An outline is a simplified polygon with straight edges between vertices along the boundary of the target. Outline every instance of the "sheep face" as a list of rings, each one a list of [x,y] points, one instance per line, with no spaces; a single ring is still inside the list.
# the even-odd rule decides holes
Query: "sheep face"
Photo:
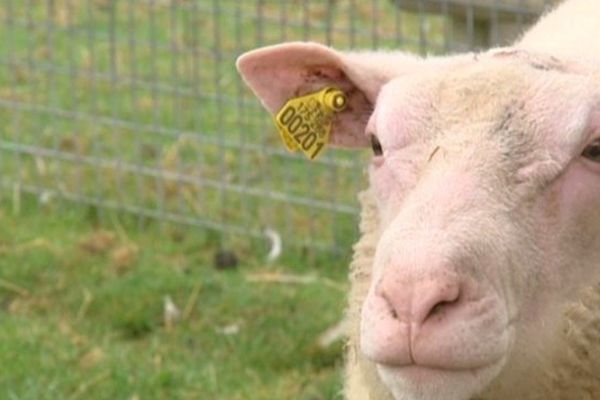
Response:
[[[502,373],[502,382],[518,382],[537,361],[552,358],[564,307],[597,277],[600,246],[600,164],[589,154],[600,132],[595,130],[594,96],[587,79],[552,68],[539,69],[522,60],[491,58],[453,69],[396,78],[382,88],[366,130],[376,144],[369,174],[379,213],[381,236],[376,249],[369,289],[362,308],[360,331],[361,350],[377,367],[380,376],[397,399],[467,399],[489,386]]]
[[[361,357],[376,369],[376,375],[395,399],[464,400],[495,390],[489,398],[502,398],[504,389],[536,380],[535,371],[553,359],[565,306],[576,299],[580,290],[600,280],[598,261],[600,254],[600,108],[598,85],[554,59],[509,50],[441,59],[419,60],[403,55],[342,54],[313,44],[293,44],[260,50],[243,57],[237,65],[249,85],[273,112],[288,98],[327,84],[340,87],[348,94],[350,107],[335,120],[332,141],[356,147],[371,143],[374,154],[368,171],[377,211],[376,243],[373,261],[362,273],[369,280],[358,300],[361,306],[358,328]]]

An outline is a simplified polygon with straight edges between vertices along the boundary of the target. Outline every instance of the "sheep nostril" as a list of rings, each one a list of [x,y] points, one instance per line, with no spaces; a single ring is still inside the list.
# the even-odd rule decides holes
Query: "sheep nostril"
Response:
[[[430,318],[437,316],[442,316],[444,312],[454,307],[459,303],[460,299],[460,295],[457,295],[454,299],[448,300],[442,300],[435,304],[426,315],[424,321]]]
[[[454,303],[453,301],[443,301],[438,303],[431,309],[431,310],[428,315],[428,317],[435,316],[433,315],[439,314],[450,305]]]
[[[460,280],[454,276],[443,276],[437,279],[412,282],[400,285],[396,280],[384,279],[375,289],[374,295],[384,300],[387,307],[386,317],[400,322],[423,324],[429,318],[434,316],[440,318],[449,311],[460,306],[462,287]]]

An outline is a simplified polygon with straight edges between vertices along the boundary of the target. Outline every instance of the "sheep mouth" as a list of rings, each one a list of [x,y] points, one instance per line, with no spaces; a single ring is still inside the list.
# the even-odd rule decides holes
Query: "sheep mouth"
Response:
[[[446,400],[464,400],[469,399],[486,388],[500,373],[505,363],[504,359],[483,366],[472,368],[441,368],[424,366],[416,364],[401,366],[390,366],[378,364],[377,371],[380,378],[387,388],[394,394],[402,394],[395,398],[405,398],[406,393],[412,393],[412,399],[438,399],[433,393],[446,393],[448,397],[442,397]]]
[[[393,376],[400,379],[417,382],[424,381],[443,375],[448,375],[457,373],[475,375],[479,371],[497,364],[495,362],[490,364],[472,368],[463,368],[459,367],[455,368],[427,366],[426,365],[412,364],[401,366],[378,364],[377,368],[380,374],[384,374],[389,376]]]

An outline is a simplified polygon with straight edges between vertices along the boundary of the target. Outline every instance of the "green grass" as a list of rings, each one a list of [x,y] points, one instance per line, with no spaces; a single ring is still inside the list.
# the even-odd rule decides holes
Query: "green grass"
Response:
[[[341,345],[329,351],[317,351],[314,340],[330,325],[337,322],[344,306],[345,266],[330,259],[313,260],[318,267],[301,267],[309,262],[299,257],[268,266],[253,254],[238,254],[241,260],[238,269],[224,271],[213,268],[214,238],[202,232],[179,228],[150,225],[142,232],[135,233],[124,219],[112,218],[113,229],[97,230],[88,211],[58,206],[54,210],[39,206],[31,196],[21,198],[20,215],[13,215],[14,204],[6,200],[0,203],[0,363],[0,398],[7,399],[303,399],[335,399],[340,389]],[[267,272],[311,274],[339,282],[340,290],[326,286],[321,281],[302,285],[249,282],[248,275]],[[168,330],[163,317],[163,296],[170,296],[179,308],[189,310],[184,319]],[[239,333],[225,336],[221,330],[231,324],[239,326]]]

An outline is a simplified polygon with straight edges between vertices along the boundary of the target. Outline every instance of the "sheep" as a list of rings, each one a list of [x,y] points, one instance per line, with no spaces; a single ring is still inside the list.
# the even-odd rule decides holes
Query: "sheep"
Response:
[[[359,195],[362,207],[359,242],[354,247],[348,310],[349,336],[344,397],[349,400],[407,400],[600,399],[600,39],[600,1],[567,0],[545,16],[512,46],[471,54],[423,58],[396,52],[342,52],[314,43],[288,43],[255,50],[239,57],[237,66],[243,78],[269,111],[276,113],[287,100],[333,85],[347,95],[347,108],[333,116],[330,145],[351,148],[371,147],[374,156],[368,168],[369,188]]]

